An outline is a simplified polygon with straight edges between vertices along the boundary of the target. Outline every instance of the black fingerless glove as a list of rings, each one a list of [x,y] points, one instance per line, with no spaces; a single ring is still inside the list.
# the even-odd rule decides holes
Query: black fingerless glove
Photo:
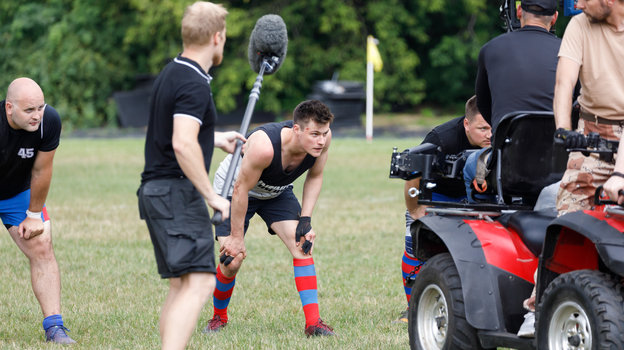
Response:
[[[310,251],[313,245],[311,241],[307,240],[306,239],[302,246],[302,250],[304,254],[308,254]]]
[[[564,128],[560,128],[555,131],[555,136],[554,134],[555,139],[559,139],[564,141],[564,146],[567,148],[586,148],[587,144],[586,137],[582,134],[575,131],[563,129]]]
[[[301,238],[305,236],[311,229],[311,217],[307,216],[303,216],[298,219],[300,220],[299,221],[296,230],[296,243],[299,243]]]

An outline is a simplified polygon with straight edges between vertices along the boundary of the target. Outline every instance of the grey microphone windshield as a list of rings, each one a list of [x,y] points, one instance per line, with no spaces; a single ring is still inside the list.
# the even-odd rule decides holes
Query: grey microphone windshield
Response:
[[[250,36],[250,40],[248,50],[248,58],[252,69],[257,73],[259,73],[264,59],[268,59],[270,63],[273,62],[273,69],[265,70],[265,74],[271,74],[278,70],[286,56],[288,40],[286,26],[283,20],[279,15],[270,14],[265,15],[258,19]],[[273,61],[273,57],[277,57],[277,61]]]

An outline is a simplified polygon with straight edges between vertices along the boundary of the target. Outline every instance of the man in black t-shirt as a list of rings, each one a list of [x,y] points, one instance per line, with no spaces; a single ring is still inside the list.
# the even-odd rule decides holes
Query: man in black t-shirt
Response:
[[[0,102],[0,218],[21,251],[29,258],[32,288],[44,315],[43,326],[47,341],[64,344],[76,343],[66,333],[60,310],[60,274],[53,250],[50,221],[46,211],[45,204],[52,176],[54,153],[59,144],[61,128],[61,120],[55,109],[45,104],[43,92],[36,82],[28,78],[18,78],[9,85],[5,101]]]
[[[465,116],[456,118],[436,127],[428,133],[422,143],[431,143],[439,146],[443,154],[457,154],[468,149],[475,149],[490,146],[491,128],[478,111],[476,103],[476,96],[472,96],[465,104]],[[411,296],[411,288],[406,286],[406,277],[411,273],[417,273],[423,263],[415,258],[412,249],[412,240],[410,227],[413,222],[424,215],[426,206],[418,204],[418,198],[412,198],[408,193],[410,187],[419,188],[420,179],[405,181],[404,197],[407,209],[405,215],[406,220],[405,241],[405,249],[402,260],[402,268],[403,284],[408,304]],[[465,188],[463,183],[455,181],[446,181],[442,178],[437,184],[435,191],[432,196],[432,200],[445,201],[458,201],[465,197]],[[395,322],[407,322],[407,314],[405,310]]]
[[[169,292],[161,312],[160,331],[163,350],[185,348],[195,327],[202,307],[212,294],[215,286],[215,260],[213,250],[214,241],[207,204],[227,217],[229,210],[229,202],[214,191],[208,176],[214,145],[228,152],[234,151],[236,138],[245,139],[236,132],[223,133],[215,132],[216,110],[212,96],[208,71],[213,66],[219,65],[223,58],[223,50],[226,39],[226,9],[221,6],[207,2],[197,2],[187,7],[182,20],[183,52],[163,69],[154,84],[145,147],[145,165],[138,194],[140,215],[146,222],[154,248],[158,271],[162,278],[169,278]]]
[[[552,111],[556,70],[558,61],[558,52],[562,40],[549,31],[556,21],[558,13],[551,8],[556,8],[556,0],[523,0],[517,11],[521,24],[521,29],[500,35],[483,45],[479,53],[477,74],[475,85],[478,109],[495,132],[501,118],[510,112],[523,111]]]

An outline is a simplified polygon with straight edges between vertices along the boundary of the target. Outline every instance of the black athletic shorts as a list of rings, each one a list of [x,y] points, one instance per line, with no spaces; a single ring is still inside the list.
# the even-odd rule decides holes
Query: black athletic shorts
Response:
[[[216,273],[214,253],[214,242],[209,214],[206,204],[203,198],[188,179],[161,179],[149,181],[140,186],[138,193],[140,218],[146,221],[154,249],[158,271],[162,278],[178,277],[191,272],[205,272]]]
[[[257,213],[263,220],[266,224],[269,233],[273,235],[276,233],[270,227],[272,223],[287,220],[298,220],[300,215],[301,209],[299,202],[290,187],[283,192],[277,197],[269,199],[259,199],[252,197],[248,197],[248,207],[245,219],[244,228],[245,234],[248,228],[250,219]],[[230,218],[215,227],[216,236],[230,236]]]

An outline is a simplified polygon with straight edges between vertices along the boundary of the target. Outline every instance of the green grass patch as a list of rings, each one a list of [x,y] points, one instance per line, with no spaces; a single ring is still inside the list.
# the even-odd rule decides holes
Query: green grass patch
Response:
[[[312,219],[313,226],[318,235],[315,250],[321,316],[339,335],[332,338],[308,339],[303,335],[304,319],[294,282],[291,256],[279,239],[269,235],[263,222],[255,217],[246,239],[248,257],[238,277],[230,308],[230,323],[224,332],[209,337],[199,332],[212,315],[212,304],[208,303],[189,345],[190,349],[404,349],[409,346],[406,326],[391,323],[405,306],[400,269],[404,227],[403,181],[388,179],[390,155],[394,145],[401,150],[416,145],[419,139],[375,139],[371,144],[362,139],[333,139],[325,175],[324,186]],[[63,139],[56,155],[53,183],[46,203],[52,219],[55,252],[61,269],[63,317],[72,337],[79,342],[74,349],[159,349],[158,317],[167,289],[167,282],[159,278],[146,225],[139,220],[136,195],[143,163],[143,139],[77,139]],[[4,323],[0,330],[0,349],[26,349],[55,348],[43,342],[42,314],[30,287],[28,262],[6,233],[0,236],[0,259],[1,271],[0,316]],[[225,154],[217,149],[211,175]],[[301,194],[301,180],[296,183],[296,194]]]

